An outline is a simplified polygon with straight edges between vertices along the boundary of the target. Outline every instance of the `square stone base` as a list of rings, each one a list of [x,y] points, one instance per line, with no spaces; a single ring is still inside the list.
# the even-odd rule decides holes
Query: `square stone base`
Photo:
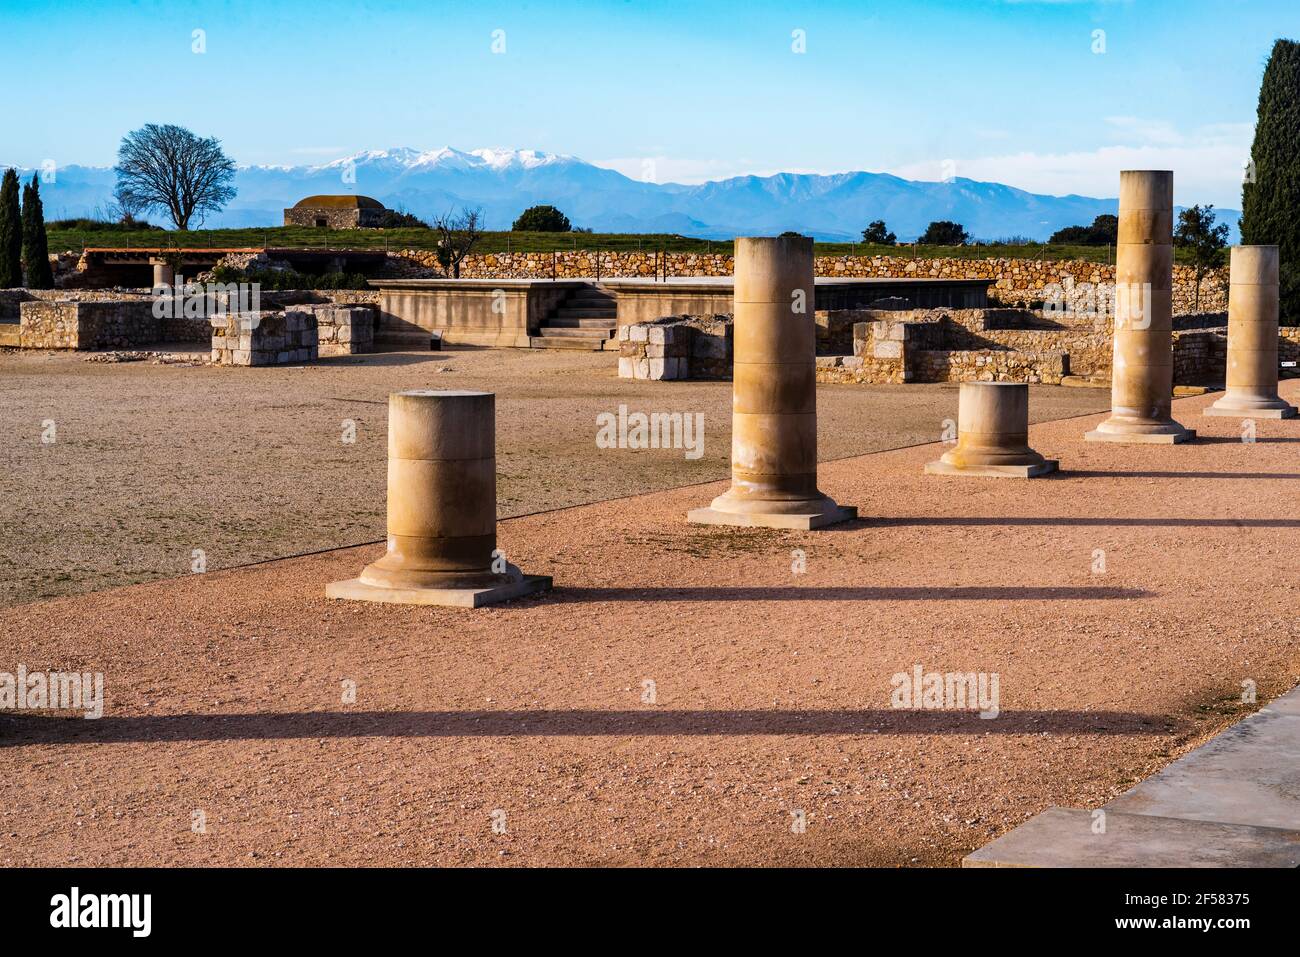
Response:
[[[1205,416],[1216,417],[1224,417],[1240,419],[1289,419],[1297,416],[1297,410],[1294,406],[1284,409],[1238,410],[1223,408],[1218,408],[1213,404],[1202,411]]]
[[[383,588],[367,584],[355,579],[330,583],[326,587],[327,598],[400,604],[427,605],[473,608],[498,603],[551,589],[553,581],[550,576],[526,576],[521,581],[481,588],[442,589],[434,588]]]
[[[984,466],[961,468],[942,461],[936,460],[925,465],[924,470],[926,474],[984,477],[1034,478],[1054,472],[1058,469],[1059,460],[1044,460],[1042,464],[1025,465]]]
[[[1085,441],[1102,442],[1112,442],[1124,444],[1179,444],[1194,440],[1196,436],[1196,430],[1186,428],[1182,434],[1110,433],[1104,433],[1096,430],[1085,433]]]
[[[808,531],[858,518],[856,507],[837,506],[833,511],[814,514],[742,514],[722,511],[711,508],[700,508],[689,511],[687,515],[688,523],[697,524],[776,528]]]

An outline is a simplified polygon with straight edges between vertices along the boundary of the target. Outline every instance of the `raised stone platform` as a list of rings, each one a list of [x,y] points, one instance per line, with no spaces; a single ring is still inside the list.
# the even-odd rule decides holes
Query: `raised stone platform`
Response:
[[[383,588],[367,584],[358,579],[333,582],[326,585],[326,597],[334,599],[355,600],[395,604],[478,608],[550,590],[552,586],[552,577],[525,575],[518,580],[481,588]]]
[[[938,460],[925,464],[925,474],[977,477],[1033,478],[1056,472],[1059,466],[1058,460],[1049,460],[1042,463],[1029,465],[1011,465],[958,467],[946,462]]]

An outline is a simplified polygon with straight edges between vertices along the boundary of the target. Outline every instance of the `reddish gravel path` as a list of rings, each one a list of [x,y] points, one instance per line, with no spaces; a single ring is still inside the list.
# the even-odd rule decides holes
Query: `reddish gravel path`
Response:
[[[1175,414],[1206,438],[1185,447],[1090,445],[1081,436],[1100,416],[1036,425],[1032,441],[1067,471],[1033,482],[923,477],[920,466],[942,450],[929,445],[823,465],[822,489],[865,516],[854,524],[816,534],[687,526],[681,518],[724,486],[683,489],[510,520],[500,526],[501,545],[527,571],[555,576],[553,595],[479,611],[326,602],[322,585],[354,574],[377,549],[356,549],[0,609],[0,668],[78,668],[106,673],[108,710],[100,722],[46,715],[0,715],[0,864],[956,864],[965,853],[1052,804],[1094,808],[1252,708],[1239,704],[1243,679],[1257,681],[1261,702],[1295,685],[1300,669],[1295,610],[1300,423],[1259,421],[1256,445],[1237,442],[1238,423],[1197,415],[1214,396],[1175,402]],[[998,672],[1001,717],[890,711],[890,677],[919,663],[928,670]],[[342,680],[356,681],[356,704],[340,703]],[[794,548],[806,550],[807,573],[791,574]],[[806,832],[792,832],[792,811],[805,812]],[[653,680],[657,703],[642,703],[645,680]],[[191,829],[194,811],[206,814],[206,833]],[[1094,574],[1095,551],[1105,551],[1105,573]]]

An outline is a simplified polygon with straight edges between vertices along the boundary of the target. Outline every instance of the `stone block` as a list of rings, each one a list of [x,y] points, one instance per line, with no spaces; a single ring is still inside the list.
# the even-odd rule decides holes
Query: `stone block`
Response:
[[[903,345],[901,341],[877,341],[874,346],[873,352],[874,358],[891,359],[901,359],[903,355]]]
[[[635,378],[634,358],[627,356],[620,356],[618,362],[618,375],[622,378]]]

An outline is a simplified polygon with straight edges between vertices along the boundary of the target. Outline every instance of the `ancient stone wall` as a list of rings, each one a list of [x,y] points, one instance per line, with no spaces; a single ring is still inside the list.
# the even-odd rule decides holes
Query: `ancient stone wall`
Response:
[[[130,300],[72,302],[55,300],[33,299],[20,303],[20,343],[23,348],[88,350],[132,348],[158,342],[162,336],[162,321],[154,316],[152,300],[145,298],[135,298]]]
[[[320,356],[349,355],[373,351],[376,309],[368,305],[353,306],[333,304],[293,307],[293,311],[312,313],[316,318],[319,352]]]
[[[730,317],[669,317],[655,322],[630,324],[619,327],[619,376],[625,378],[657,380],[670,379],[727,379],[732,375],[732,325]]]
[[[245,366],[260,366],[290,364],[312,361],[318,358],[316,315],[310,312],[290,309],[283,312],[232,315],[211,320],[213,327],[211,361],[217,364]]]
[[[1040,303],[1058,286],[1063,305],[1087,307],[1114,282],[1114,266],[1075,260],[916,258],[901,256],[818,256],[814,263],[817,276],[848,278],[968,278],[993,280],[990,293],[1006,304]],[[488,278],[701,277],[733,275],[733,263],[731,255],[699,253],[570,250],[544,253],[491,253],[468,256],[461,264],[461,278]],[[1212,270],[1201,282],[1200,303],[1196,305],[1194,269],[1176,264],[1174,268],[1174,313],[1226,309],[1227,269]],[[405,249],[390,256],[431,269],[440,269],[434,251]]]

